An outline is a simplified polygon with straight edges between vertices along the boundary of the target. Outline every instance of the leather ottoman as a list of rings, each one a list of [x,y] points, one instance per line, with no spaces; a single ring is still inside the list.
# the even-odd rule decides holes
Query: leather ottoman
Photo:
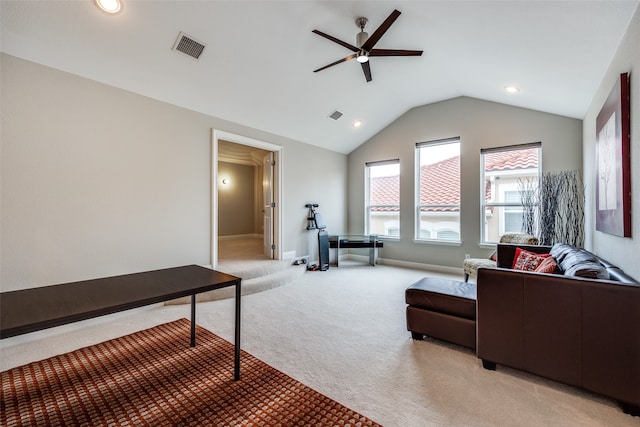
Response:
[[[421,339],[425,335],[474,349],[476,348],[476,284],[433,277],[425,277],[408,287],[405,291],[407,330],[411,332],[414,339]]]

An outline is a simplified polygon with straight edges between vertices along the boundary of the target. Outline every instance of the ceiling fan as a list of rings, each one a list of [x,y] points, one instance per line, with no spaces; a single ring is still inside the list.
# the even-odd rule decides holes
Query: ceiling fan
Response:
[[[355,23],[360,28],[360,32],[356,36],[356,41],[357,47],[318,30],[311,31],[354,52],[353,54],[320,68],[315,70],[315,73],[338,64],[355,58],[361,65],[367,82],[371,82],[372,78],[369,61],[369,57],[395,56],[421,56],[424,51],[410,50],[386,49],[374,49],[375,45],[398,17],[402,13],[395,9],[370,37],[364,30],[368,20],[363,17],[356,19]]]

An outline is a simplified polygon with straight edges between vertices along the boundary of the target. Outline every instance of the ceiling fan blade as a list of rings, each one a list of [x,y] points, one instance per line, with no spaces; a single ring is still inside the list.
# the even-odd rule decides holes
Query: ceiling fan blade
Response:
[[[353,54],[346,57],[327,65],[318,69],[314,70],[314,72],[318,72],[325,69],[343,62],[356,58],[357,54]]]
[[[369,53],[369,57],[393,56],[421,56],[424,51],[410,50],[388,49],[372,49]]]
[[[367,40],[362,46],[365,51],[369,52],[384,34],[394,22],[398,17],[402,13],[395,9],[387,18],[375,31]]]
[[[368,62],[361,63],[362,69],[363,71],[367,82],[369,82],[373,79],[372,78],[369,60]]]
[[[312,32],[330,40],[354,52],[358,52],[359,50],[357,47],[336,38],[320,31],[318,30],[313,30]]]

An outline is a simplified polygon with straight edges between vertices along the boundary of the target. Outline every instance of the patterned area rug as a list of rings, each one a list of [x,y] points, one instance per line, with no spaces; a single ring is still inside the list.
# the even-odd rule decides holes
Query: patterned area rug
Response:
[[[233,381],[233,344],[202,328],[197,326],[197,347],[189,347],[190,321],[182,319],[119,338],[9,370],[0,373],[2,384],[0,426],[34,425],[139,426],[360,426],[380,425],[301,383],[243,351],[241,355],[241,381]]]

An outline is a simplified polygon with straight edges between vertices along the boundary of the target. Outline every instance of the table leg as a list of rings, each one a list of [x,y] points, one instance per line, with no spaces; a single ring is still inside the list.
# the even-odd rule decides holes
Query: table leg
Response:
[[[191,344],[190,342],[191,347],[195,347],[196,343],[196,335],[195,331],[196,327],[196,308],[195,310],[196,304],[196,295],[194,294],[192,295],[191,296]]]
[[[241,310],[241,280],[238,280],[235,286],[236,287],[235,298],[236,302],[235,307],[235,343],[234,366],[234,380],[237,381],[240,379],[240,332]]]

